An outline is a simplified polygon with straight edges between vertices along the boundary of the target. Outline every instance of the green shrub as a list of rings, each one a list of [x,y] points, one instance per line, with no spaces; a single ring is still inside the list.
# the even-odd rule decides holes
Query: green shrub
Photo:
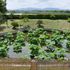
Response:
[[[68,41],[67,44],[68,51],[70,52],[70,41]]]
[[[14,21],[10,24],[14,27],[11,29],[15,29],[20,25],[16,22]]]
[[[70,23],[70,19],[69,17],[67,21]]]
[[[36,23],[38,28],[44,28],[43,25],[44,24],[42,20],[38,20],[37,23]]]

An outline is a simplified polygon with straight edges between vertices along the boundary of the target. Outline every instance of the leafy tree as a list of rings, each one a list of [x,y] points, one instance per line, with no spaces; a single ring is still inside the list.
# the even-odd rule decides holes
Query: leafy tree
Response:
[[[7,10],[6,7],[6,0],[0,0],[0,23],[2,23],[6,21],[6,19],[5,14]]]
[[[6,6],[6,0],[0,0],[0,11],[1,13],[5,13],[7,11]]]

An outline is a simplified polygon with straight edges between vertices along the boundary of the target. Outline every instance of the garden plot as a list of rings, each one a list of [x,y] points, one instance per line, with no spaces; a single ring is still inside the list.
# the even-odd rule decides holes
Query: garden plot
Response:
[[[70,52],[70,33],[68,32],[64,32],[57,30],[53,30],[50,32],[47,31],[43,28],[39,28],[35,29],[32,29],[28,32],[26,33],[19,31],[14,34],[11,32],[9,34],[9,32],[5,34],[0,39],[0,57],[16,58],[33,59],[48,60],[69,60],[70,58],[69,59],[68,55]]]

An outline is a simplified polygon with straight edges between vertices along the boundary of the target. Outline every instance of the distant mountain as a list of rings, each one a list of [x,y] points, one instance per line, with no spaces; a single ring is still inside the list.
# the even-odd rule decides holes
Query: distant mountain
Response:
[[[62,9],[56,8],[46,8],[43,10],[60,10]]]
[[[18,10],[27,11],[38,10],[43,10],[39,8],[22,8],[20,9],[16,9]]]
[[[32,8],[28,7],[30,8],[25,8],[17,9],[17,11],[28,11],[39,10],[61,10],[58,8],[42,8],[44,9],[38,8]]]

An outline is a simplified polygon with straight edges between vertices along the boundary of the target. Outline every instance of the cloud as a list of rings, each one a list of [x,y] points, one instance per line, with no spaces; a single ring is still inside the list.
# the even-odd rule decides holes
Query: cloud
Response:
[[[31,7],[39,3],[39,1],[37,0],[7,0],[7,8],[10,9],[15,9],[27,7]]]
[[[70,9],[70,0],[7,0],[7,9],[13,9],[26,8],[30,7],[35,8],[55,8],[66,9]]]

